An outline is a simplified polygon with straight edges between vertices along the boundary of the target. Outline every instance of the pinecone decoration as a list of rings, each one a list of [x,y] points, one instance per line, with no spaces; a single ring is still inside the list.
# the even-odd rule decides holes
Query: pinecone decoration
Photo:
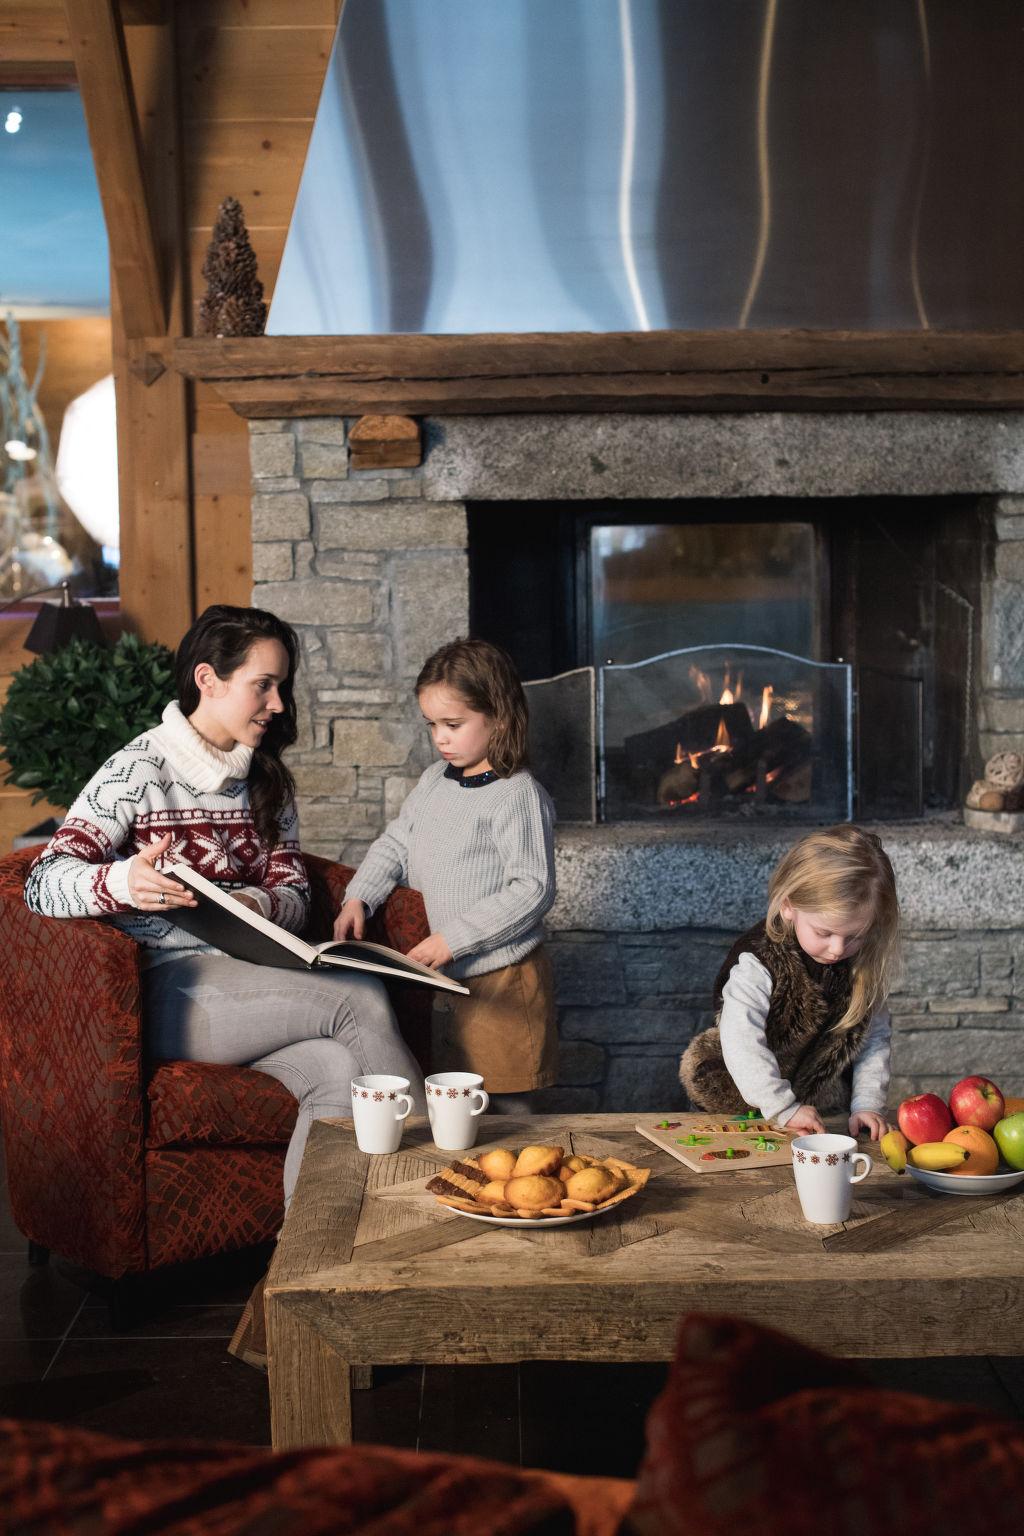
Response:
[[[202,334],[222,336],[262,335],[268,309],[263,299],[263,287],[257,275],[257,261],[248,236],[241,204],[232,196],[221,203],[202,270],[208,286],[200,305],[200,330]]]

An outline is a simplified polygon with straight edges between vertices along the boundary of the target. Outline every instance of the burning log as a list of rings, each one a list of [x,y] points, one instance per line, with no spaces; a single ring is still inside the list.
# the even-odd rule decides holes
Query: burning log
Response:
[[[674,763],[670,769],[663,774],[658,784],[656,799],[658,804],[666,806],[680,803],[689,799],[697,793],[698,785],[698,773],[687,757],[682,763]]]
[[[679,761],[681,755],[698,754],[711,748],[724,730],[730,743],[741,742],[752,736],[754,729],[746,706],[741,703],[700,705],[667,724],[627,737],[622,744],[628,773],[635,794],[642,799],[649,799],[652,785],[660,783],[668,765],[683,766]]]
[[[786,775],[810,760],[812,748],[811,737],[805,728],[789,718],[782,717],[771,721],[742,741],[711,759],[709,767],[714,779],[729,793],[740,793],[756,782],[759,764],[763,764],[766,776],[774,776],[771,788]]]

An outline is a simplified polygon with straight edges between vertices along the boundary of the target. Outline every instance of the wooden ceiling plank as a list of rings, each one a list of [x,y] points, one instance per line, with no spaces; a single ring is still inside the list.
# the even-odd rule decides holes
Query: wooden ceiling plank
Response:
[[[72,48],[106,223],[112,268],[120,301],[124,334],[131,339],[166,334],[167,322],[156,243],[143,172],[138,123],[121,23],[110,0],[65,0]]]

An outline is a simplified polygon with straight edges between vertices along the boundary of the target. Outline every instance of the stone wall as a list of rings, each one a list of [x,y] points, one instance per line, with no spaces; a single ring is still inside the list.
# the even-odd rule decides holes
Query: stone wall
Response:
[[[411,690],[417,670],[431,649],[469,627],[465,502],[525,498],[974,494],[989,498],[996,542],[982,597],[979,754],[1018,744],[1024,731],[1024,415],[1009,412],[840,415],[472,417],[425,423],[425,463],[415,470],[350,471],[345,423],[336,419],[251,422],[255,600],[296,625],[304,651],[298,686],[300,738],[290,757],[298,785],[305,848],[353,863],[397,809],[431,755]],[[734,936],[762,914],[768,872],[795,831],[617,827],[560,828],[557,847],[559,898],[549,923],[560,1005],[561,1085],[545,1093],[549,1108],[682,1108],[675,1063],[692,1032],[708,1021],[713,977]],[[907,899],[907,974],[895,1002],[894,1094],[936,1088],[975,1069],[1024,1094],[1024,1061],[1018,1051],[1024,1017],[1024,839],[989,843],[948,819],[881,829]]]
[[[304,846],[312,852],[354,863],[394,813],[431,757],[411,686],[424,659],[435,647],[469,628],[465,509],[461,503],[424,498],[422,470],[349,471],[346,422],[334,419],[252,421],[253,533],[254,601],[295,625],[304,651],[298,686],[300,737],[289,757],[298,787]]]

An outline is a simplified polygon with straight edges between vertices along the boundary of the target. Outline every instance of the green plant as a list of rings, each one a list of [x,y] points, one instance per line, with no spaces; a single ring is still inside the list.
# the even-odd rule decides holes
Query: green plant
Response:
[[[144,644],[134,635],[124,634],[111,649],[75,639],[55,652],[43,655],[14,674],[0,717],[0,744],[9,766],[6,782],[35,791],[33,803],[46,797],[53,805],[68,806],[97,769],[125,743],[159,721],[164,707],[174,695],[172,652],[161,644]]]

